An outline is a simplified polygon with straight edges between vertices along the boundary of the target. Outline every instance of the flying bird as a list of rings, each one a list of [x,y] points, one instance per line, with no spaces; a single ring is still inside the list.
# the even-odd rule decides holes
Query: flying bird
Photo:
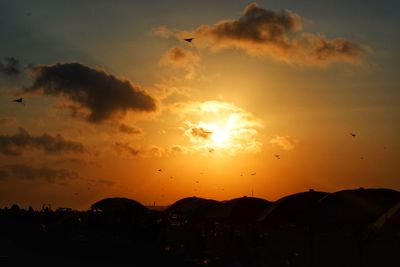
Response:
[[[189,43],[191,43],[194,38],[186,38],[184,39],[183,40]]]
[[[251,173],[252,176],[256,175],[255,171],[254,173]]]
[[[356,134],[352,133],[349,134],[354,138],[356,137]]]
[[[162,169],[158,169],[158,172],[162,172]]]
[[[12,102],[14,102],[24,104],[23,99],[24,98],[20,98],[12,100]]]
[[[280,155],[276,155],[274,156],[278,159],[280,159]]]

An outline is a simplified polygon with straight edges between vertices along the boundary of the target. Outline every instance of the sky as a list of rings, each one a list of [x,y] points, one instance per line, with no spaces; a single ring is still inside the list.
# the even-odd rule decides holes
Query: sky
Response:
[[[194,196],[222,200],[251,195],[273,201],[287,194],[312,189],[331,192],[347,188],[370,187],[385,187],[400,190],[400,51],[400,3],[396,1],[287,1],[281,0],[251,1],[0,1],[0,207],[17,203],[22,207],[46,205],[86,209],[99,199],[116,196],[132,198],[146,205],[167,205],[183,197]],[[22,103],[11,101],[22,97]]]

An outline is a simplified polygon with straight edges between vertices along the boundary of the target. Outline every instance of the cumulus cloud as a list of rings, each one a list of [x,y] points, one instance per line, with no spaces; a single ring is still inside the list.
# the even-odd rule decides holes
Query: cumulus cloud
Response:
[[[214,50],[226,48],[237,48],[242,49],[252,55],[263,56],[267,56],[290,63],[305,65],[325,66],[334,62],[344,62],[356,64],[361,62],[364,55],[368,49],[362,45],[343,38],[330,39],[320,34],[308,33],[302,30],[302,18],[297,14],[288,10],[273,11],[262,8],[257,3],[252,3],[245,7],[239,19],[223,20],[211,25],[202,25],[193,30],[174,34],[177,36],[196,36],[198,41],[197,44],[209,47]],[[169,35],[162,35],[165,37],[171,36]],[[165,28],[163,32],[168,32]]]
[[[39,136],[33,136],[28,133],[25,129],[19,127],[19,133],[12,135],[0,135],[0,153],[10,156],[17,156],[21,155],[24,151],[29,150],[36,149],[41,150],[48,154],[58,154],[66,152],[75,153],[82,153],[85,151],[84,147],[81,143],[73,141],[67,140],[61,135],[52,136],[46,133]]]
[[[68,179],[76,179],[80,178],[78,173],[74,171],[65,169],[55,169],[44,167],[34,167],[22,164],[11,164],[3,166],[0,170],[0,180],[13,179],[25,180],[32,181],[43,180],[49,183],[53,183],[57,181],[64,181]]]
[[[117,142],[116,141],[115,146],[118,152],[119,151],[123,151],[127,152],[131,155],[134,156],[138,156],[141,152],[140,150],[134,147],[133,147],[128,143],[121,142]]]
[[[90,122],[98,123],[110,118],[117,114],[122,114],[130,110],[135,111],[149,112],[156,110],[156,102],[154,98],[127,80],[122,79],[99,69],[94,69],[79,63],[58,63],[53,65],[38,65],[31,67],[31,71],[34,82],[30,87],[24,89],[25,92],[39,93],[52,96],[63,96],[83,108],[87,109],[89,113],[86,118]]]
[[[0,73],[1,73],[8,76],[16,76],[20,74],[21,72],[21,67],[20,63],[16,58],[12,57],[5,57],[4,60],[4,62],[0,61]]]
[[[193,79],[198,73],[198,63],[200,59],[198,54],[189,50],[179,47],[173,47],[164,54],[161,59],[160,62],[161,65],[165,65],[172,66],[178,68],[183,68],[186,72],[185,79]]]
[[[130,134],[141,134],[142,132],[142,130],[140,128],[134,127],[121,123],[119,127],[119,131],[123,133]]]
[[[299,141],[289,136],[276,136],[268,142],[272,143],[271,144],[279,146],[281,149],[286,150],[293,150],[297,142]]]

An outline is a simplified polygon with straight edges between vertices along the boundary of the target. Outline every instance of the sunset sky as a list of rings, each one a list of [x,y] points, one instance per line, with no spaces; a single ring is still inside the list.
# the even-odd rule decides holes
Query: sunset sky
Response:
[[[271,201],[290,193],[311,189],[333,191],[347,188],[370,187],[386,187],[400,190],[400,1],[290,1],[280,0],[258,1],[0,1],[0,207],[17,203],[24,207],[31,205],[39,209],[46,202],[55,207],[86,209],[94,202],[105,197],[120,196],[135,199],[146,205],[167,205],[182,197],[196,196],[221,200],[253,194]],[[11,101],[23,97],[23,103]],[[195,38],[187,43],[184,38]]]

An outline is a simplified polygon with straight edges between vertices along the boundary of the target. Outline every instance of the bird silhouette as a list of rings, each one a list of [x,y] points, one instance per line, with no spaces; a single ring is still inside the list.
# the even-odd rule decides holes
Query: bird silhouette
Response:
[[[255,171],[254,173],[251,173],[252,176],[256,175]]]
[[[356,134],[352,133],[349,134],[354,138],[356,137]]]
[[[183,40],[189,43],[191,43],[192,42],[194,38],[187,38],[183,39]]]
[[[278,159],[280,159],[280,155],[276,155],[274,156]]]
[[[158,169],[158,172],[162,172],[162,169]]]
[[[12,102],[21,103],[19,104],[24,104],[23,98],[20,98],[12,100]]]

